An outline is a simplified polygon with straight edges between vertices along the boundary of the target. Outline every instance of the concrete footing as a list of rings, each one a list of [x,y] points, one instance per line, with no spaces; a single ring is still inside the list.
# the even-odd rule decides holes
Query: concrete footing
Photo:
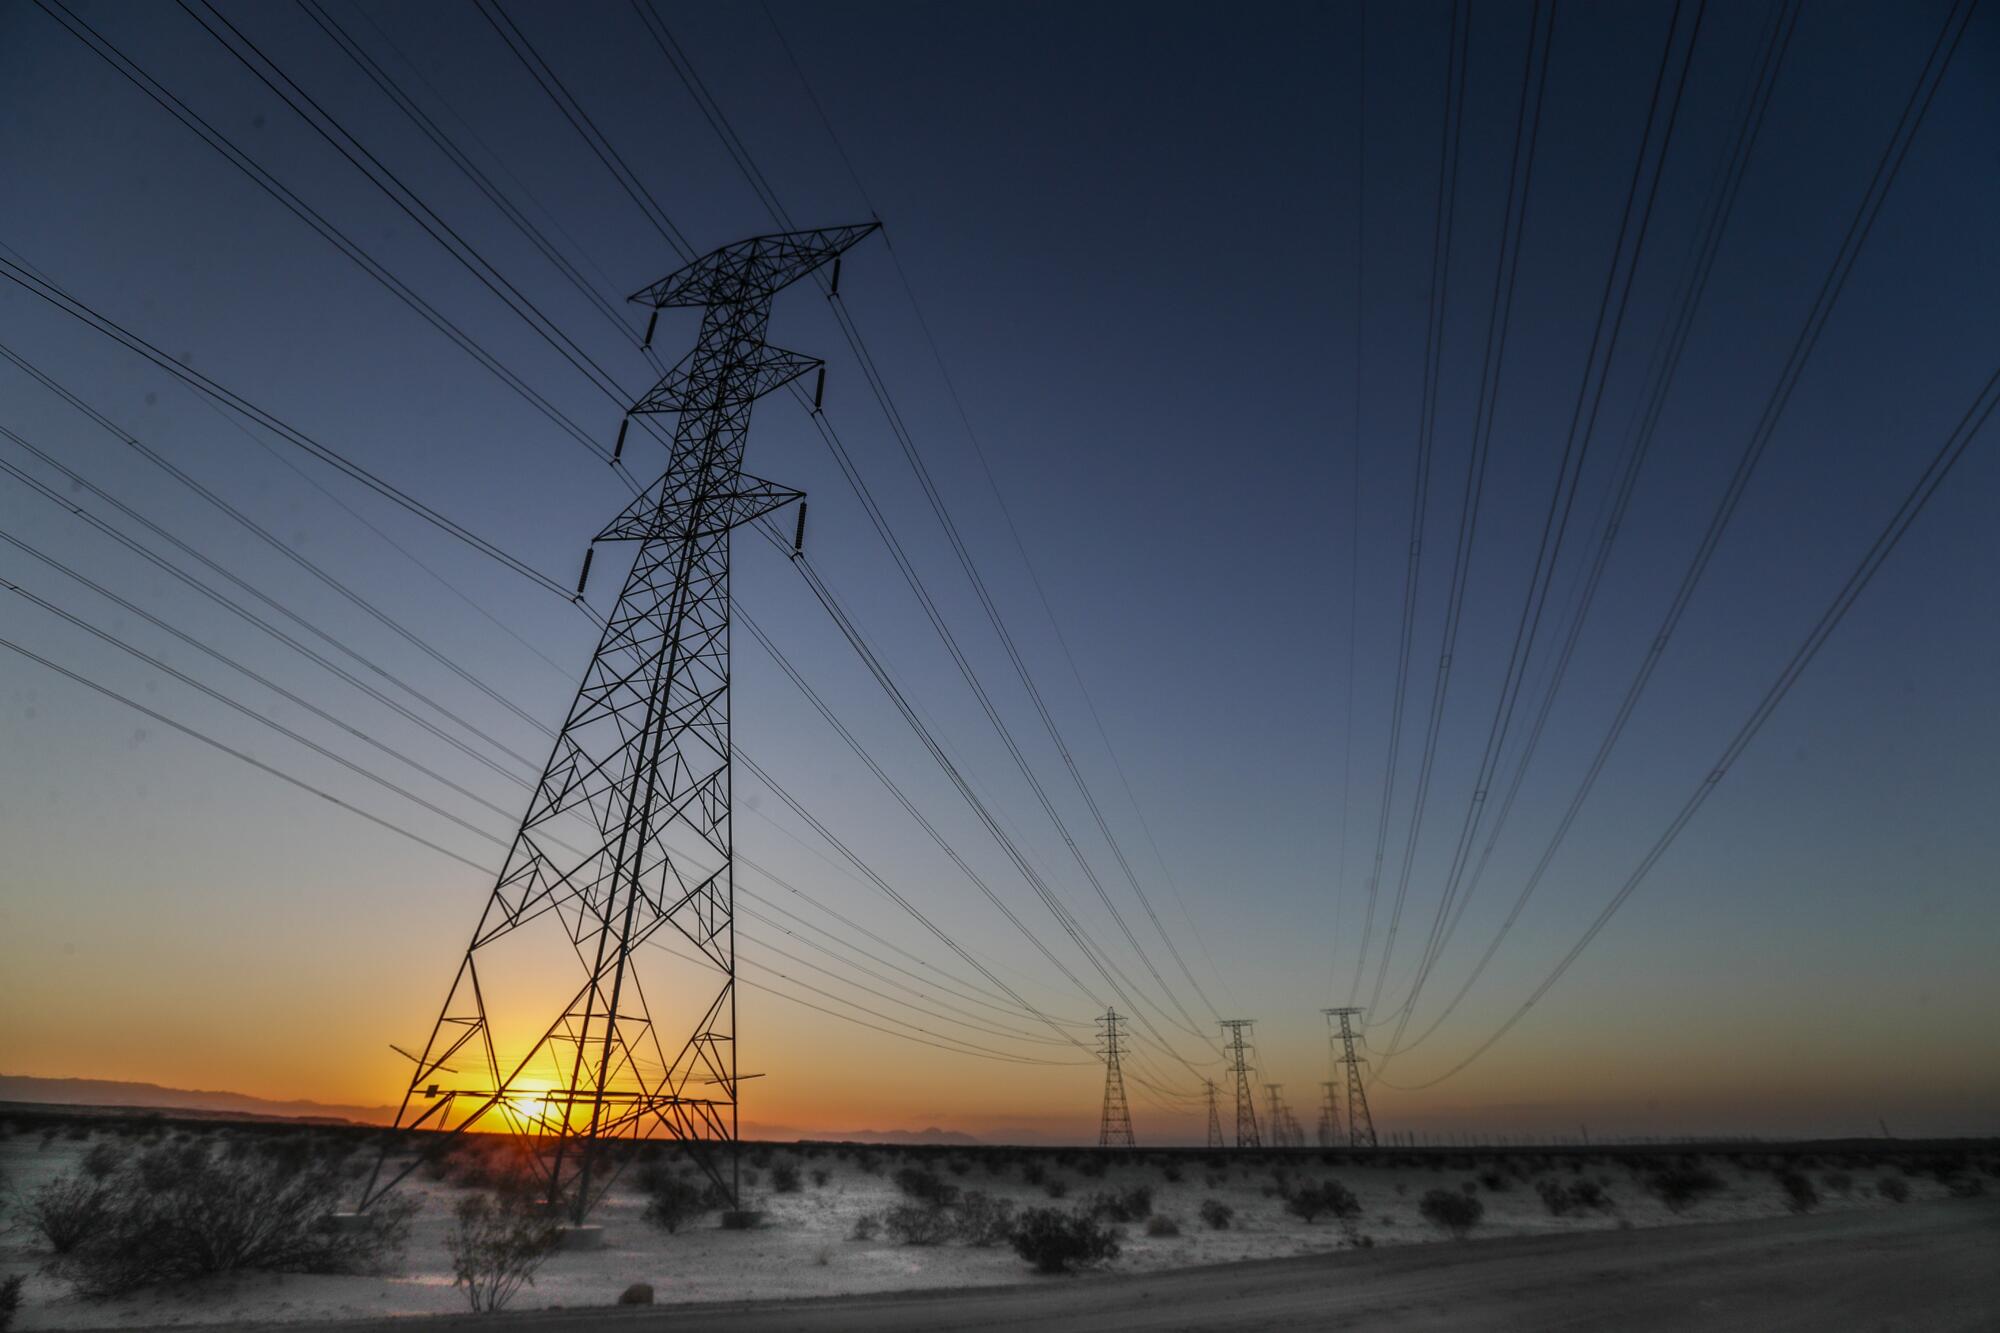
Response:
[[[755,1210],[726,1210],[720,1213],[720,1225],[722,1229],[733,1230],[746,1230],[753,1229],[760,1225],[762,1220],[762,1213]]]
[[[558,1248],[565,1251],[594,1251],[604,1248],[604,1231],[602,1226],[593,1224],[579,1225],[565,1225],[557,1228]]]

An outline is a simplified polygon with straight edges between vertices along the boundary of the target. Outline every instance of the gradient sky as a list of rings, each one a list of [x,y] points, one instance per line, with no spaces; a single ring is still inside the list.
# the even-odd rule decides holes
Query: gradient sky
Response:
[[[1345,999],[1354,975],[1387,745],[1416,451],[1449,8],[772,5],[867,191],[864,199],[756,6],[665,6],[667,20],[793,216],[810,225],[884,218],[1050,606],[1044,610],[888,254],[878,239],[850,255],[842,293],[1142,885],[1216,1009],[1257,1019],[1261,1080],[1282,1081],[1304,1120],[1326,1071],[1320,1006]],[[1989,432],[1720,789],[1584,958],[1503,1043],[1422,1092],[1513,1012],[1591,920],[1712,764],[2000,358],[2000,14],[1979,13],[1690,611],[1566,848],[1492,968],[1435,1038],[1398,1058],[1375,1086],[1382,1128],[1561,1132],[2000,1132],[2000,457]],[[491,879],[0,652],[0,1069],[376,1104],[399,1094],[406,1067],[386,1049],[421,1042]],[[28,2],[0,0],[0,243],[127,327],[564,581],[622,495],[605,469]],[[1493,863],[1418,1013],[1424,1024],[1457,987],[1526,878],[1652,637],[1944,19],[1940,3],[1809,6],[1564,695]],[[1560,9],[1492,458],[1423,835],[1391,969],[1393,997],[1437,902],[1497,694],[1603,285],[1670,9],[1621,4]],[[560,720],[594,641],[583,619],[535,588],[277,442],[268,445],[163,373],[11,285],[0,285],[0,339],[552,726]],[[630,292],[678,262],[470,5],[328,0],[328,8],[517,199],[534,197],[605,295]],[[618,414],[175,6],[80,3],[76,11],[372,253],[608,443]],[[948,1055],[747,989],[741,997],[750,1124],[834,1130],[941,1124],[983,1135],[1088,1135],[1096,1128],[1096,1066],[1004,1064]],[[1394,891],[1443,620],[1529,9],[1476,5],[1420,609],[1387,877]],[[1020,780],[801,411],[779,398],[760,409],[748,466],[812,496],[809,549],[944,740],[1098,940],[1116,933]],[[735,720],[740,745],[901,889],[1039,1003],[1069,1020],[1091,1009],[938,853],[747,637],[738,639]],[[626,4],[507,8],[702,250],[771,227],[768,218]],[[0,423],[509,744],[539,756],[546,743],[520,721],[299,573],[11,366],[0,365]],[[1768,15],[1763,6],[1710,4],[1582,490],[1556,600],[1568,605]],[[829,359],[828,411],[1113,895],[1141,932],[1151,930],[1069,784],[825,307],[808,288],[780,299],[773,341]],[[295,7],[225,3],[222,10],[623,380],[646,388],[645,365]],[[509,807],[520,794],[0,474],[0,528]],[[968,859],[1040,931],[1060,940],[782,559],[743,540],[737,595]],[[500,849],[351,775],[4,592],[5,637],[489,866]],[[894,944],[938,950],[747,775],[738,778],[738,847]],[[8,546],[0,575],[355,758],[366,749]],[[746,979],[764,963],[860,1004],[1000,1049],[1068,1061],[1064,1048],[972,1035],[744,947]],[[1199,1138],[1200,1113],[1135,1087],[1141,1141]],[[316,482],[551,659],[542,661],[335,505]],[[504,838],[509,822],[407,772],[399,780]],[[1196,1077],[1147,1044],[1140,1068],[1178,1094]],[[694,334],[692,319],[663,318],[656,343],[670,359]],[[68,483],[1,439],[0,458],[68,491]],[[1212,1048],[1173,1033],[1184,1056],[1219,1074]],[[1356,137],[1365,49],[1365,191]]]

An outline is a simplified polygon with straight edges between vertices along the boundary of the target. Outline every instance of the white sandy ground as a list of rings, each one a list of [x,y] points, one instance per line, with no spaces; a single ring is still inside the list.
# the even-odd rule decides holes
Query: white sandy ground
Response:
[[[604,1226],[606,1245],[599,1251],[554,1254],[510,1309],[567,1308],[610,1304],[631,1282],[651,1283],[658,1303],[796,1297],[1006,1284],[1033,1280],[1027,1266],[1006,1247],[911,1247],[849,1238],[857,1219],[903,1201],[889,1177],[903,1160],[895,1148],[864,1148],[884,1169],[873,1175],[835,1148],[779,1147],[771,1158],[797,1161],[806,1177],[798,1194],[771,1193],[767,1167],[744,1193],[765,1218],[757,1230],[722,1231],[712,1213],[671,1235],[642,1221],[643,1199],[629,1187],[614,1191],[592,1218]],[[83,1301],[64,1280],[45,1274],[32,1230],[12,1215],[14,1200],[75,1165],[89,1143],[20,1134],[0,1143],[0,1176],[8,1219],[0,1233],[0,1275],[28,1275],[18,1330],[108,1328],[256,1320],[302,1320],[463,1311],[466,1297],[454,1287],[444,1243],[454,1201],[467,1191],[414,1174],[402,1187],[422,1201],[407,1247],[378,1275],[242,1275],[110,1301]],[[1183,1181],[1169,1184],[1157,1162],[1112,1165],[1101,1179],[1088,1179],[1050,1153],[1026,1150],[997,1177],[975,1156],[962,1176],[947,1169],[948,1155],[916,1158],[956,1185],[1015,1200],[1017,1207],[1052,1206],[1043,1188],[1021,1181],[1022,1161],[1035,1160],[1070,1186],[1065,1208],[1103,1189],[1152,1185],[1155,1211],[1180,1222],[1179,1237],[1150,1238],[1141,1224],[1123,1226],[1122,1252],[1109,1271],[1138,1272],[1335,1250],[1349,1243],[1330,1219],[1309,1225],[1290,1215],[1272,1193],[1269,1166],[1228,1163],[1220,1175],[1199,1156],[1180,1159]],[[1772,1175],[1711,1159],[1727,1186],[1677,1217],[1649,1195],[1626,1166],[1597,1159],[1586,1163],[1583,1176],[1603,1181],[1617,1211],[1552,1218],[1529,1181],[1513,1180],[1504,1192],[1477,1191],[1487,1208],[1480,1236],[1529,1235],[1779,1216],[1786,1208]],[[1364,1208],[1355,1228],[1378,1245],[1436,1243],[1440,1236],[1418,1216],[1417,1201],[1431,1187],[1457,1188],[1476,1173],[1462,1166],[1324,1166],[1313,1158],[1297,1165],[1299,1179],[1337,1178],[1355,1192]],[[1873,1181],[1892,1169],[1834,1165],[1853,1174],[1855,1190],[1845,1198],[1822,1186],[1822,1212],[1890,1206],[1874,1194]],[[1199,1222],[1198,1207],[1212,1197],[1236,1209],[1231,1228],[1214,1232]],[[1932,1179],[1909,1176],[1912,1201],[1942,1197],[1946,1190]],[[1562,1164],[1547,1174],[1564,1181],[1578,1179]],[[814,1168],[831,1173],[824,1187],[811,1183]]]

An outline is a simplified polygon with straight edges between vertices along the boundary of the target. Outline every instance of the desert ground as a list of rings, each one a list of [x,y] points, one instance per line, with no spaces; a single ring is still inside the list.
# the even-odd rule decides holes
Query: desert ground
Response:
[[[1912,1144],[1840,1144],[1268,1152],[757,1144],[743,1146],[744,1203],[759,1216],[750,1230],[724,1229],[714,1208],[698,1203],[672,1233],[647,1217],[665,1182],[696,1180],[682,1149],[643,1144],[627,1152],[614,1186],[592,1218],[604,1227],[602,1249],[552,1252],[506,1306],[518,1313],[610,1307],[635,1282],[651,1286],[653,1302],[671,1306],[1022,1286],[1080,1293],[1130,1280],[1174,1281],[1184,1270],[1334,1255],[1354,1273],[1493,1253],[1486,1240],[1533,1247],[1582,1236],[1628,1264],[1699,1234],[1725,1237],[1730,1224],[1765,1237],[1760,1218],[1851,1236],[1932,1226],[1998,1236],[1991,1199],[2000,1153],[1992,1143]],[[193,1152],[220,1161],[306,1163],[343,1187],[323,1207],[346,1207],[382,1143],[379,1131],[142,1117],[62,1117],[14,1115],[0,1139],[0,1198],[6,1202],[0,1277],[23,1276],[15,1327],[23,1330],[356,1320],[468,1311],[468,1289],[455,1283],[450,1247],[461,1202],[504,1195],[510,1144],[501,1138],[469,1139],[411,1174],[399,1193],[413,1207],[405,1240],[358,1273],[231,1271],[107,1296],[82,1291],[76,1261],[52,1254],[34,1207],[53,1182],[94,1180],[111,1192],[144,1188],[136,1164],[146,1153]],[[1092,1215],[1118,1252],[1070,1277],[1039,1277],[1006,1239],[1008,1219],[1039,1208]],[[1479,1201],[1466,1245],[1425,1214],[1423,1201],[1435,1191]],[[1296,1202],[1331,1180],[1352,1198],[1308,1219]]]

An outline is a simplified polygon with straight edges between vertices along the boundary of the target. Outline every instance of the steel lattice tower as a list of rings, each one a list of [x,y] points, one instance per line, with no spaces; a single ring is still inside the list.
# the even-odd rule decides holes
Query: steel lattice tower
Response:
[[[1101,1116],[1099,1146],[1132,1148],[1136,1145],[1123,1081],[1120,1060],[1122,1040],[1119,1029],[1120,1018],[1112,1007],[1099,1022],[1106,1073],[1105,1089]]]
[[[1368,1105],[1365,1086],[1361,1071],[1362,1061],[1356,1052],[1356,1040],[1351,1019],[1364,1011],[1358,1007],[1342,1007],[1323,1010],[1330,1023],[1338,1022],[1338,1036],[1330,1035],[1330,1042],[1337,1040],[1335,1060],[1337,1066],[1345,1066],[1348,1099],[1347,1120],[1350,1146],[1372,1148],[1378,1147],[1376,1132]]]
[[[1341,1120],[1338,1109],[1338,1083],[1334,1081],[1322,1082],[1323,1096],[1319,1119],[1318,1136],[1319,1144],[1324,1147],[1338,1146],[1341,1136]]]
[[[1207,1108],[1207,1148],[1216,1149],[1225,1146],[1219,1116],[1215,1084],[1213,1080],[1204,1080],[1206,1090]]]
[[[1285,1129],[1286,1113],[1281,1094],[1282,1084],[1269,1083],[1264,1085],[1268,1095],[1268,1103],[1266,1123],[1271,1147],[1282,1148],[1289,1146]]]
[[[1221,1020],[1229,1063],[1226,1070],[1234,1076],[1236,1107],[1236,1148],[1258,1148],[1262,1146],[1256,1114],[1250,1059],[1250,1046],[1244,1035],[1256,1020]]]
[[[837,257],[876,228],[872,224],[755,237],[711,252],[630,298],[652,309],[701,308],[697,344],[630,411],[634,414],[677,414],[666,469],[592,540],[638,543],[636,556],[398,1110],[395,1126],[458,1135],[476,1126],[512,1131],[530,1141],[549,1205],[581,1221],[609,1182],[592,1180],[598,1139],[661,1136],[701,1146],[735,1142],[738,1129],[730,725],[729,560],[731,531],[802,496],[742,471],[750,410],[757,399],[821,364],[764,342],[773,295]],[[737,1163],[700,1150],[695,1156],[715,1181],[737,1198]],[[415,1168],[415,1161],[386,1176],[379,1160],[361,1198],[364,1209]],[[650,1012],[643,971],[663,1009],[691,1015],[663,1033]],[[665,934],[682,964],[660,951],[638,952]],[[575,983],[549,979],[568,965]]]

